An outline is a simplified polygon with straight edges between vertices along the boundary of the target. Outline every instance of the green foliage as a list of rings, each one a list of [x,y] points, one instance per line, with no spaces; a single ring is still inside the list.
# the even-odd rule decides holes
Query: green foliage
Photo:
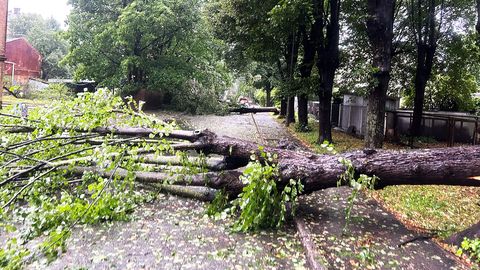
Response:
[[[371,177],[362,173],[357,179],[355,176],[355,169],[351,161],[344,158],[340,158],[339,161],[346,167],[346,171],[341,175],[337,183],[338,186],[344,185],[346,184],[352,187],[352,191],[351,195],[347,199],[348,203],[345,212],[346,216],[345,217],[346,222],[342,232],[345,234],[348,232],[348,227],[351,221],[353,207],[356,199],[361,191],[365,189],[373,189],[378,179],[375,175]]]
[[[11,270],[21,269],[22,267],[24,258],[31,253],[24,247],[18,244],[18,240],[15,238],[10,238],[4,247],[0,249],[0,266],[2,269]]]
[[[287,210],[286,203],[291,203],[292,213],[294,213],[298,195],[303,192],[303,186],[300,181],[290,180],[288,184],[280,191],[277,185],[280,178],[278,167],[275,163],[276,155],[270,153],[266,153],[260,150],[262,161],[255,155],[252,156],[252,160],[247,167],[241,177],[242,182],[246,185],[237,200],[233,201],[233,205],[230,211],[240,211],[240,214],[233,227],[234,231],[243,231],[243,232],[268,228],[277,228],[285,222]]]
[[[258,89],[255,91],[254,98],[257,104],[260,104],[262,106],[266,106],[266,94],[264,90],[262,89]]]
[[[219,113],[225,110],[224,105],[219,102],[219,93],[215,92],[215,90],[210,88],[205,88],[201,85],[194,81],[189,81],[186,85],[184,89],[180,92],[174,95],[173,100],[174,109],[192,114],[206,114],[214,112]]]
[[[118,0],[99,3],[75,0],[71,2],[73,9],[69,19],[69,29],[66,35],[70,45],[70,51],[65,61],[75,67],[75,77],[79,79],[89,78],[94,80],[103,86],[118,89],[124,94],[130,94],[145,89],[158,92],[171,99],[177,109],[197,113],[197,106],[201,112],[214,110],[221,91],[225,90],[231,81],[229,74],[222,60],[223,43],[213,37],[203,14],[203,2],[196,0],[153,1],[133,0],[124,1]]]
[[[479,88],[478,81],[478,74],[480,54],[479,49],[475,43],[475,34],[466,35],[452,34],[449,38],[443,42],[439,52],[441,56],[437,63],[433,72],[431,81],[427,85],[425,96],[426,96],[424,107],[430,110],[453,111],[474,111],[475,105],[472,94],[477,92]],[[405,92],[406,96],[405,103],[406,107],[413,107],[414,91],[410,90]]]
[[[474,98],[473,100],[475,109],[474,110],[477,115],[480,115],[480,98],[476,97],[478,98]]]
[[[214,217],[219,214],[227,208],[229,203],[227,194],[222,190],[218,192],[217,192],[214,199],[208,206],[207,211],[207,215],[211,217]]]
[[[298,197],[303,191],[303,184],[299,181],[291,180],[284,186],[278,186],[280,177],[278,168],[275,162],[277,158],[275,154],[266,153],[261,146],[259,150],[260,156],[252,155],[251,160],[241,177],[242,182],[246,185],[239,196],[229,204],[226,194],[222,192],[217,193],[215,200],[208,206],[207,215],[222,219],[228,216],[234,216],[236,221],[233,225],[233,230],[243,232],[280,227],[286,221],[287,211],[287,203],[290,204],[292,214],[294,216]]]
[[[462,242],[461,244],[461,248],[457,250],[457,255],[461,255],[466,252],[470,255],[470,256],[475,262],[480,263],[480,238],[472,239],[465,238]]]
[[[18,231],[9,233],[10,240],[0,252],[0,265],[13,269],[21,267],[25,256],[30,253],[35,259],[40,251],[50,260],[54,259],[64,249],[71,230],[76,224],[95,224],[111,221],[125,221],[138,203],[145,199],[142,194],[134,190],[134,176],[131,172],[121,178],[114,172],[120,167],[130,172],[139,170],[137,153],[141,150],[148,151],[157,155],[168,152],[174,154],[166,140],[160,138],[154,143],[147,143],[146,139],[134,138],[135,142],[126,145],[120,143],[133,139],[126,139],[109,134],[102,136],[90,132],[94,128],[114,125],[118,127],[127,126],[138,127],[147,126],[153,129],[152,137],[161,136],[162,132],[169,133],[175,126],[168,125],[141,112],[133,111],[134,106],[131,99],[126,102],[105,88],[95,93],[82,93],[77,98],[53,103],[49,106],[30,109],[28,117],[0,117],[0,125],[8,127],[19,127],[27,125],[34,130],[29,133],[10,133],[7,128],[0,129],[0,183],[1,226],[9,230],[14,226],[18,226]],[[85,173],[75,178],[68,170],[60,169],[61,166],[71,167],[80,166],[97,166],[106,170],[109,177],[103,177],[93,173]],[[17,168],[38,168],[13,182],[9,181],[17,172],[10,168],[13,164]],[[46,236],[36,247],[26,244],[42,236]],[[17,114],[14,108],[8,108],[2,113]],[[17,247],[17,237],[21,247]],[[99,142],[94,145],[90,140]]]
[[[305,133],[311,132],[313,129],[313,127],[312,126],[308,124],[309,125],[303,125],[299,123],[296,123],[294,127],[296,132]]]
[[[45,100],[58,100],[62,101],[71,100],[75,97],[74,93],[67,87],[63,84],[50,84],[47,88],[40,90],[33,91],[31,94],[32,98],[36,99]]]

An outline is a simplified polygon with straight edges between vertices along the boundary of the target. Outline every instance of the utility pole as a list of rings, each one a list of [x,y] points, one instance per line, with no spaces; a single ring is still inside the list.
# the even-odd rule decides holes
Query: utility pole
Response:
[[[7,27],[8,5],[8,0],[0,0],[0,109],[2,108],[3,92],[3,81],[5,66],[6,56],[5,58],[6,43]]]

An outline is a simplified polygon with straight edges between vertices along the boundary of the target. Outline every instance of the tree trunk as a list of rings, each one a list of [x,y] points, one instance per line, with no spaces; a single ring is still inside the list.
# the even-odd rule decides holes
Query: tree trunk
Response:
[[[263,113],[270,112],[276,114],[280,113],[279,112],[277,108],[273,107],[260,107],[246,108],[242,107],[242,108],[231,109],[230,112],[233,113],[238,113],[242,114],[251,113]]]
[[[383,147],[385,123],[385,114],[386,92],[388,88],[389,75],[385,74],[379,74],[376,76],[377,80],[377,86],[374,87],[372,91],[370,91],[367,97],[368,101],[367,110],[367,129],[365,135],[365,148],[374,149]]]
[[[422,135],[422,121],[425,91],[426,85],[431,76],[434,58],[436,51],[438,36],[436,20],[435,16],[436,4],[436,0],[429,0],[426,12],[421,12],[421,6],[418,12],[421,14],[427,14],[425,20],[418,20],[416,25],[417,55],[417,61],[414,85],[415,87],[415,92],[414,109],[411,130],[411,136],[416,137]]]
[[[472,226],[463,231],[456,233],[452,235],[445,241],[447,244],[454,245],[461,247],[461,244],[465,238],[472,239],[479,239],[480,237],[480,222]]]
[[[333,142],[331,128],[331,108],[332,92],[331,88],[320,92],[319,95],[319,132],[318,143],[321,144],[326,141]]]
[[[283,98],[281,100],[280,115],[280,116],[285,117],[286,117],[287,111],[287,100]]]
[[[322,143],[326,141],[332,142],[331,121],[331,106],[333,87],[335,76],[335,72],[339,65],[339,36],[340,28],[339,24],[340,6],[340,0],[329,0],[329,9],[328,13],[330,17],[325,17],[324,7],[322,4],[317,7],[319,9],[314,27],[315,29],[317,39],[315,43],[316,45],[318,57],[317,63],[317,67],[320,79],[320,84],[318,92],[319,102],[319,135],[318,142]],[[326,31],[322,30],[326,27]]]
[[[287,43],[287,49],[285,53],[285,58],[287,66],[287,77],[285,82],[290,84],[293,82],[295,69],[297,62],[299,47],[299,40],[298,35],[294,30],[293,33],[289,35]],[[294,108],[295,100],[295,95],[291,93],[287,100],[286,115],[286,126],[288,127],[291,123],[295,123],[295,112]]]
[[[373,55],[372,65],[374,69],[372,76],[374,83],[367,95],[367,125],[365,135],[365,148],[379,148],[383,147],[385,118],[385,102],[390,78],[392,47],[395,0],[368,0],[367,6],[368,6],[367,32]]]
[[[287,107],[286,126],[288,126],[292,123],[295,123],[295,112],[294,107],[295,101],[295,97],[290,97],[288,98]]]
[[[355,168],[356,175],[364,174],[371,176],[376,175],[380,180],[376,183],[377,188],[393,185],[457,185],[480,186],[480,180],[476,180],[470,177],[480,175],[480,146],[460,147],[404,151],[383,150],[373,151],[357,151],[336,155],[319,155],[308,152],[304,152],[266,147],[264,151],[277,154],[281,178],[281,183],[287,183],[291,179],[301,179],[307,191],[312,191],[337,186],[337,180],[345,171],[345,167],[339,160],[340,156],[350,160]],[[206,147],[207,152],[230,156],[248,161],[253,151],[259,155],[258,144],[225,137],[217,137],[213,134],[204,133],[199,137],[199,141],[209,142]]]
[[[289,183],[291,179],[298,179],[302,181],[306,192],[311,192],[322,189],[335,187],[347,168],[341,160],[345,159],[351,162],[356,177],[362,174],[379,178],[374,187],[379,188],[394,185],[453,185],[480,186],[480,180],[474,176],[480,176],[480,146],[443,148],[433,149],[403,151],[385,150],[374,150],[356,151],[335,155],[321,155],[310,152],[269,147],[265,147],[260,150],[257,143],[217,135],[207,130],[201,131],[186,131],[178,130],[163,134],[157,134],[154,129],[125,127],[121,128],[103,127],[91,131],[103,135],[114,135],[133,138],[140,137],[147,137],[151,139],[169,139],[189,141],[198,150],[207,156],[214,154],[224,157],[208,158],[206,166],[216,169],[225,168],[225,171],[204,173],[192,175],[181,172],[146,172],[142,171],[132,172],[119,168],[116,172],[119,176],[125,176],[133,172],[139,182],[197,186],[205,186],[216,189],[224,189],[233,195],[240,193],[244,184],[239,177],[242,173],[240,169],[248,164],[253,154],[261,158],[264,152],[276,154],[276,161],[279,171],[279,179],[277,184],[281,188]],[[32,173],[51,169],[66,170],[79,174],[89,171],[105,176],[112,173],[103,168],[67,166],[81,160],[59,160],[68,156],[60,156],[45,162],[41,160],[37,165],[21,171],[4,180],[0,185],[8,184]],[[179,164],[184,163],[174,157],[167,157],[161,158],[147,154],[151,152],[140,150],[124,154],[139,156],[139,160],[159,164],[176,162]],[[348,179],[340,185],[350,185]],[[8,154],[8,150],[3,151]]]
[[[266,98],[264,106],[267,107],[272,107],[273,105],[271,98],[271,94],[272,88],[271,89],[270,82],[267,87],[265,89]]]
[[[426,81],[424,68],[424,64],[421,60],[417,60],[417,64],[414,84],[415,86],[414,108],[413,113],[412,125],[410,129],[410,135],[414,137],[421,136],[423,131],[422,126],[422,122],[423,110],[425,95]],[[418,59],[424,59],[424,54],[423,49],[418,48]]]
[[[480,175],[480,146],[474,146],[470,147],[458,147],[405,151],[383,150],[373,150],[357,151],[336,155],[320,155],[309,152],[305,152],[268,147],[264,147],[263,151],[277,154],[278,158],[276,161],[280,172],[279,187],[287,185],[291,179],[300,179],[304,185],[306,193],[327,188],[337,187],[338,181],[347,168],[341,163],[340,158],[344,158],[351,161],[357,176],[361,174],[379,177],[375,187],[380,188],[393,185],[445,185],[480,186],[480,180],[475,180],[474,176]],[[162,183],[166,180],[176,179],[171,184],[179,185],[206,186],[216,189],[223,189],[234,194],[240,192],[244,185],[239,178],[241,172],[236,170],[229,170],[222,172],[212,172],[196,175],[173,175],[165,173],[145,172],[136,172],[137,181],[152,183]],[[201,152],[225,156],[226,167],[230,168],[246,166],[253,152],[260,157],[259,144],[227,137],[220,137],[208,131],[204,131],[190,138],[203,146]],[[103,169],[92,167],[77,167],[70,169],[77,173],[82,174],[86,171],[92,171],[101,175],[109,175]],[[129,172],[119,169],[117,173],[121,176]],[[347,185],[350,183],[346,182],[340,185]]]
[[[304,131],[305,130],[307,129],[308,125],[308,95],[303,94],[298,96],[298,121],[300,130]]]
[[[477,44],[479,44],[480,46],[480,0],[476,0],[476,7],[477,19],[476,26],[477,40]]]
[[[316,55],[315,46],[315,41],[317,38],[317,34],[313,25],[311,25],[310,30],[311,31],[307,31],[307,27],[305,25],[301,27],[301,32],[303,36],[302,40],[303,48],[303,57],[302,62],[300,66],[300,75],[302,79],[306,79],[310,78],[312,69],[314,65],[315,55]],[[306,130],[308,123],[308,94],[311,89],[304,89],[302,93],[297,96],[298,100],[298,118],[300,130]],[[303,83],[308,87],[311,85],[308,83]]]

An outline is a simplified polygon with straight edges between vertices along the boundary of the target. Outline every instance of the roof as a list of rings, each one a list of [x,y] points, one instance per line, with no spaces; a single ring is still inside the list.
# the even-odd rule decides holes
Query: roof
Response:
[[[20,38],[15,38],[8,40],[7,40],[6,44],[15,42],[23,41],[31,47],[35,53],[36,53],[42,57],[42,55],[28,40],[24,37],[18,37]]]

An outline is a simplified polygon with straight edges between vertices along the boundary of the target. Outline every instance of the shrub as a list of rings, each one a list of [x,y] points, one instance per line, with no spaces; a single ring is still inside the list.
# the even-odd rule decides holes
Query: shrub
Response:
[[[63,84],[51,84],[46,88],[44,89],[31,92],[31,97],[35,99],[48,100],[61,100],[63,101],[68,100],[72,100],[75,96],[75,94],[68,87]]]
[[[206,88],[199,83],[195,81],[189,81],[186,85],[184,90],[174,94],[172,102],[174,107],[174,109],[187,112],[193,114],[205,114],[217,112],[222,112],[224,109],[219,101],[218,95],[214,89]]]

